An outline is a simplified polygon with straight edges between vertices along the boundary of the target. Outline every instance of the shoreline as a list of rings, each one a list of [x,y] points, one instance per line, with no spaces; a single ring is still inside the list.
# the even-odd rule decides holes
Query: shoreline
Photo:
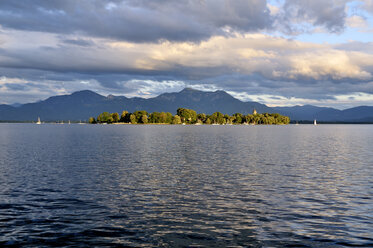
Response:
[[[81,125],[140,125],[138,126],[147,125],[173,125],[178,126],[176,125],[183,126],[216,126],[214,125],[221,126],[272,126],[303,125],[313,125],[313,121],[303,121],[298,123],[280,124],[196,124],[180,124],[158,123],[146,123],[148,124],[138,123],[134,124],[130,123],[99,123],[91,124],[87,122],[81,122],[83,123],[75,122],[68,123],[48,122],[43,122],[42,124],[68,125],[76,124]],[[373,125],[373,122],[323,122],[321,121],[316,124],[319,125]],[[34,122],[28,121],[0,121],[0,124],[33,124],[38,125]]]

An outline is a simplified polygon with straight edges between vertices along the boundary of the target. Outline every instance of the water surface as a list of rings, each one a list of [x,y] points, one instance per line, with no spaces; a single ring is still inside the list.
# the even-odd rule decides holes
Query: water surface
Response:
[[[320,247],[373,246],[373,125],[225,126],[100,125],[0,124],[0,246],[25,246],[30,247],[51,246],[156,247]]]

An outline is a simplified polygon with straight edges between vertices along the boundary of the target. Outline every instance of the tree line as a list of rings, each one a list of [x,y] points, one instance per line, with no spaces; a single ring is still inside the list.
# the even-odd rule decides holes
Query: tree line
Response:
[[[118,123],[145,124],[221,124],[219,125],[228,124],[247,124],[258,125],[262,124],[267,125],[275,125],[290,124],[290,118],[286,116],[283,116],[277,113],[267,113],[259,114],[254,110],[253,114],[244,115],[240,113],[236,113],[231,116],[229,115],[216,112],[210,115],[202,113],[197,114],[197,112],[191,109],[182,108],[178,108],[175,116],[168,112],[157,112],[149,113],[146,111],[136,111],[132,113],[124,110],[121,114],[115,113],[104,112],[97,116],[97,118],[91,117],[89,119],[89,123],[93,124],[100,123],[100,124],[107,123],[107,124]]]

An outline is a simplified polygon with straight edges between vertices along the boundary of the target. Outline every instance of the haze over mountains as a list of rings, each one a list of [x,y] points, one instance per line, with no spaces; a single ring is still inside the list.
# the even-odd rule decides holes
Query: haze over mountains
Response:
[[[246,114],[251,113],[255,109],[260,113],[278,113],[289,116],[294,121],[308,120],[349,122],[373,122],[373,106],[364,106],[343,110],[339,110],[331,108],[319,107],[309,105],[289,107],[279,107],[271,108],[263,104],[256,102],[243,102],[233,97],[224,91],[207,92],[186,88],[181,91],[173,93],[165,93],[153,98],[146,99],[137,97],[129,98],[122,96],[103,96],[88,90],[76,92],[70,95],[53,96],[43,101],[21,105],[22,106],[0,105],[0,121],[34,121],[39,117],[44,121],[72,120],[73,121],[86,120],[91,116],[95,117],[104,111],[121,113],[124,110],[131,112],[138,110],[145,110],[149,112],[170,112],[174,115],[179,107],[194,109],[199,113],[211,114],[217,111],[227,114],[241,113]]]

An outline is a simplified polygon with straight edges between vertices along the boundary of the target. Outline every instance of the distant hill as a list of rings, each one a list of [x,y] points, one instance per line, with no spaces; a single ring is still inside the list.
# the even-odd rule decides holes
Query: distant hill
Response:
[[[305,106],[281,107],[276,107],[274,108],[278,113],[289,116],[291,120],[299,120],[297,121],[306,120],[315,120],[329,122],[373,122],[373,106],[361,106],[353,108],[343,110],[333,109],[335,108],[320,107],[309,105],[303,105]]]
[[[339,110],[332,108],[319,107],[310,105],[287,107],[279,107],[271,108],[263,104],[256,102],[243,102],[233,97],[224,91],[205,92],[189,88],[186,88],[179,92],[169,93],[165,93],[153,98],[146,99],[137,97],[129,98],[122,96],[103,96],[92,91],[86,90],[73,93],[69,95],[54,96],[42,101],[15,106],[7,105],[0,105],[0,121],[36,121],[39,116],[44,121],[57,121],[61,120],[65,121],[69,120],[73,121],[86,120],[91,116],[96,117],[104,111],[121,113],[124,110],[131,112],[138,110],[145,110],[149,112],[170,112],[174,115],[178,107],[194,109],[199,113],[211,114],[217,111],[227,114],[241,113],[246,114],[251,113],[255,109],[260,113],[279,113],[290,117],[294,121],[309,120],[348,122],[373,122],[373,106],[364,106],[343,110]]]
[[[217,111],[227,114],[242,113],[247,114],[252,113],[255,108],[260,113],[267,112],[272,113],[275,111],[263,104],[256,102],[243,102],[233,97],[224,91],[207,92],[195,90],[190,88],[186,88],[181,91],[176,93],[164,93],[155,98],[147,99],[151,105],[149,106],[150,112],[157,111],[165,111],[175,113],[177,108],[181,107],[193,109],[200,113],[212,114]]]
[[[243,102],[235,98],[223,91],[208,92],[200,91],[188,88],[181,90],[183,91],[172,93],[165,93],[153,98],[146,99],[137,97],[131,98],[110,95],[106,97],[89,90],[81,91],[68,95],[54,96],[42,101],[34,103],[24,104],[16,108],[8,105],[0,105],[0,120],[5,121],[30,121],[35,120],[39,117],[44,121],[73,120],[71,121],[87,120],[91,115],[95,117],[104,111],[121,113],[124,110],[131,112],[138,110],[145,110],[149,112],[159,111],[170,112],[174,115],[179,107],[194,109],[199,113],[211,114],[214,112],[219,111],[225,114],[232,114],[238,112],[246,114],[251,113],[255,109],[260,113],[267,112],[272,113],[276,111],[263,104],[255,102]]]

